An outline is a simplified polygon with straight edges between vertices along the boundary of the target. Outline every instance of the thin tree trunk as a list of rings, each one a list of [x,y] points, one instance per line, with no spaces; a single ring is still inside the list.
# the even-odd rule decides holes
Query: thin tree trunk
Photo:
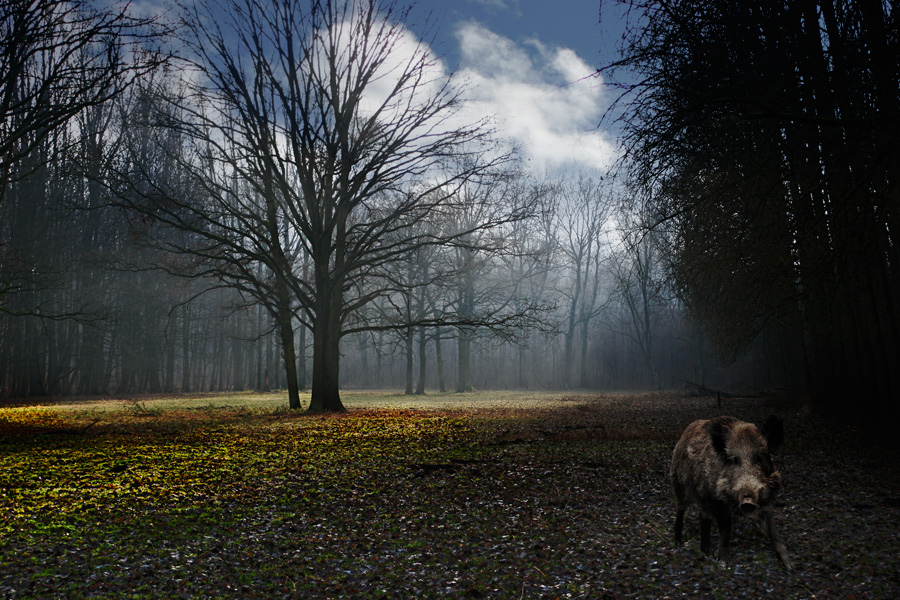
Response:
[[[435,344],[436,360],[439,384],[439,390],[442,394],[446,392],[446,384],[443,367],[444,365],[442,350],[441,332],[439,327],[435,327]]]
[[[566,332],[564,336],[564,357],[561,365],[560,384],[563,389],[567,389],[571,387],[573,367],[573,355],[574,341],[576,326],[576,314],[580,283],[580,273],[579,271],[578,282],[575,287],[575,291],[568,311]]]
[[[586,317],[582,320],[581,334],[580,361],[579,370],[580,368],[579,385],[580,388],[589,388],[588,375],[588,363],[587,358],[589,342],[589,330],[590,320]]]
[[[414,329],[412,326],[408,326],[405,333],[405,357],[406,361],[405,378],[405,395],[413,395],[413,377],[414,365],[413,356],[414,334]]]
[[[264,388],[264,377],[263,368],[264,348],[266,344],[266,336],[262,335],[263,328],[264,310],[260,304],[257,308],[257,334],[259,337],[256,344],[256,390],[261,392]]]
[[[300,326],[298,349],[298,389],[305,390],[308,384],[307,366],[306,359],[307,333],[308,327],[301,321]],[[304,281],[307,281],[309,276],[309,266],[310,262],[309,255],[305,253],[303,261],[302,277]]]
[[[361,365],[361,372],[360,383],[361,387],[366,388],[370,387],[370,379],[368,353],[368,336],[365,334],[360,334],[359,341],[359,346]]]
[[[170,319],[172,330],[170,334],[166,336],[166,358],[164,380],[163,388],[166,393],[170,393],[174,392],[175,349],[176,344],[175,339],[177,333],[176,329],[177,323],[177,319]]]
[[[274,322],[274,318],[270,313],[268,316],[268,328],[271,331],[264,337],[265,351],[264,373],[266,374],[264,387],[266,392],[271,391],[271,378],[274,371],[274,360],[273,355],[274,351],[273,344],[274,346],[273,336],[271,332],[273,325],[277,328],[277,326]]]
[[[191,328],[189,304],[185,304],[182,308],[182,349],[183,355],[181,393],[189,393],[191,390],[191,364],[190,341],[190,326]]]
[[[307,327],[302,322],[300,325],[299,339],[297,351],[297,370],[298,390],[305,390],[307,386],[306,344],[307,342]]]
[[[528,382],[526,376],[525,363],[526,365],[526,350],[525,346],[518,346],[518,387],[521,389],[528,389]]]
[[[299,387],[296,367],[297,363],[294,342],[294,338],[290,311],[286,314],[280,314],[278,318],[278,326],[281,336],[282,349],[288,390],[289,408],[294,410],[302,408],[299,396]]]
[[[426,329],[423,327],[419,327],[419,374],[417,386],[415,392],[416,395],[425,395],[426,375],[426,371],[427,363],[426,358],[427,342]]]
[[[244,358],[243,354],[244,344],[244,336],[243,329],[244,325],[241,313],[235,313],[235,331],[232,346],[232,352],[233,364],[231,376],[232,382],[232,390],[241,392],[244,388]]]
[[[378,334],[378,340],[376,348],[376,386],[379,388],[383,387],[384,377],[384,373],[383,356],[381,350],[383,347],[383,340],[384,334],[381,330]]]
[[[472,391],[471,376],[471,333],[467,328],[461,327],[457,331],[457,346],[458,353],[457,376],[457,384],[456,393],[462,393]]]
[[[299,396],[299,386],[297,376],[297,364],[295,348],[290,297],[286,283],[279,277],[276,281],[276,291],[278,303],[276,319],[281,341],[281,347],[287,381],[289,404],[289,409],[296,410],[302,408]]]

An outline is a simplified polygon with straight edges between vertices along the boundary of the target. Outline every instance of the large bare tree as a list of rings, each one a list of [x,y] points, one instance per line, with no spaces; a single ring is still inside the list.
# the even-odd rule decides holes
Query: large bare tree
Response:
[[[184,57],[191,67],[187,93],[179,101],[177,126],[187,135],[196,151],[181,164],[198,193],[191,198],[155,185],[141,209],[173,225],[191,231],[205,260],[218,261],[229,271],[246,270],[249,263],[264,263],[272,276],[272,287],[265,294],[276,300],[277,321],[284,340],[292,339],[290,319],[296,317],[313,332],[312,412],[343,410],[339,392],[340,338],[359,329],[346,326],[352,316],[375,299],[395,288],[386,266],[407,256],[413,247],[444,244],[468,233],[419,226],[426,219],[445,219],[454,209],[457,189],[507,159],[489,146],[490,131],[483,122],[464,124],[457,118],[462,94],[443,70],[442,62],[403,25],[410,11],[394,2],[326,0],[223,0],[186,4],[183,11]],[[309,276],[305,276],[304,257],[309,259]]]

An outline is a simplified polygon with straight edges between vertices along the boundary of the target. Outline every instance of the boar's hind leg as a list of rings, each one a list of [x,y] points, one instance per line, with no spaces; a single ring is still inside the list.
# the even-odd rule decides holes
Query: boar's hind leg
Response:
[[[672,483],[676,499],[676,518],[674,532],[674,537],[676,544],[681,544],[683,531],[684,517],[688,503],[685,492],[684,487],[677,476],[673,472],[672,477]]]
[[[772,542],[778,556],[784,567],[789,571],[793,569],[793,564],[789,557],[784,543],[776,527],[773,516],[770,511],[765,516],[765,524],[768,535]]]
[[[682,544],[683,521],[684,522],[685,509],[683,506],[679,505],[676,512],[676,518],[674,532],[674,537],[676,544]]]

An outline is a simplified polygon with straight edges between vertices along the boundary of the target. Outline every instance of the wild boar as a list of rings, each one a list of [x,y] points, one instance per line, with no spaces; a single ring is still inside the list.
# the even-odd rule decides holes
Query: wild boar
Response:
[[[729,416],[721,416],[713,419],[695,421],[686,428],[674,450],[670,471],[670,475],[677,502],[677,508],[674,535],[676,543],[681,544],[685,510],[695,503],[700,509],[701,539],[701,551],[709,554],[711,522],[715,519],[719,532],[719,560],[727,562],[730,554],[729,547],[734,517],[742,515],[755,517],[761,530],[767,533],[781,562],[789,572],[792,568],[792,563],[774,522],[773,511],[776,496],[781,487],[781,477],[770,456],[782,443],[784,434],[781,420],[771,416],[760,432],[755,425]]]

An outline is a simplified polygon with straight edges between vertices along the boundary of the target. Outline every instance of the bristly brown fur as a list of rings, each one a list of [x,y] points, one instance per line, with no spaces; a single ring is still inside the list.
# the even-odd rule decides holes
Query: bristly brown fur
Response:
[[[701,527],[701,550],[709,553],[711,523],[715,519],[719,532],[719,560],[728,561],[730,538],[734,516],[744,514],[752,515],[757,518],[770,538],[781,561],[789,571],[793,566],[774,523],[773,512],[774,502],[781,485],[780,475],[771,458],[768,440],[755,425],[725,415],[715,419],[695,421],[686,428],[675,448],[670,469],[670,475],[677,502],[675,537],[677,543],[681,543],[684,514],[689,505],[697,505],[700,511]],[[770,418],[765,432],[773,435],[773,446],[780,445],[784,430]]]

